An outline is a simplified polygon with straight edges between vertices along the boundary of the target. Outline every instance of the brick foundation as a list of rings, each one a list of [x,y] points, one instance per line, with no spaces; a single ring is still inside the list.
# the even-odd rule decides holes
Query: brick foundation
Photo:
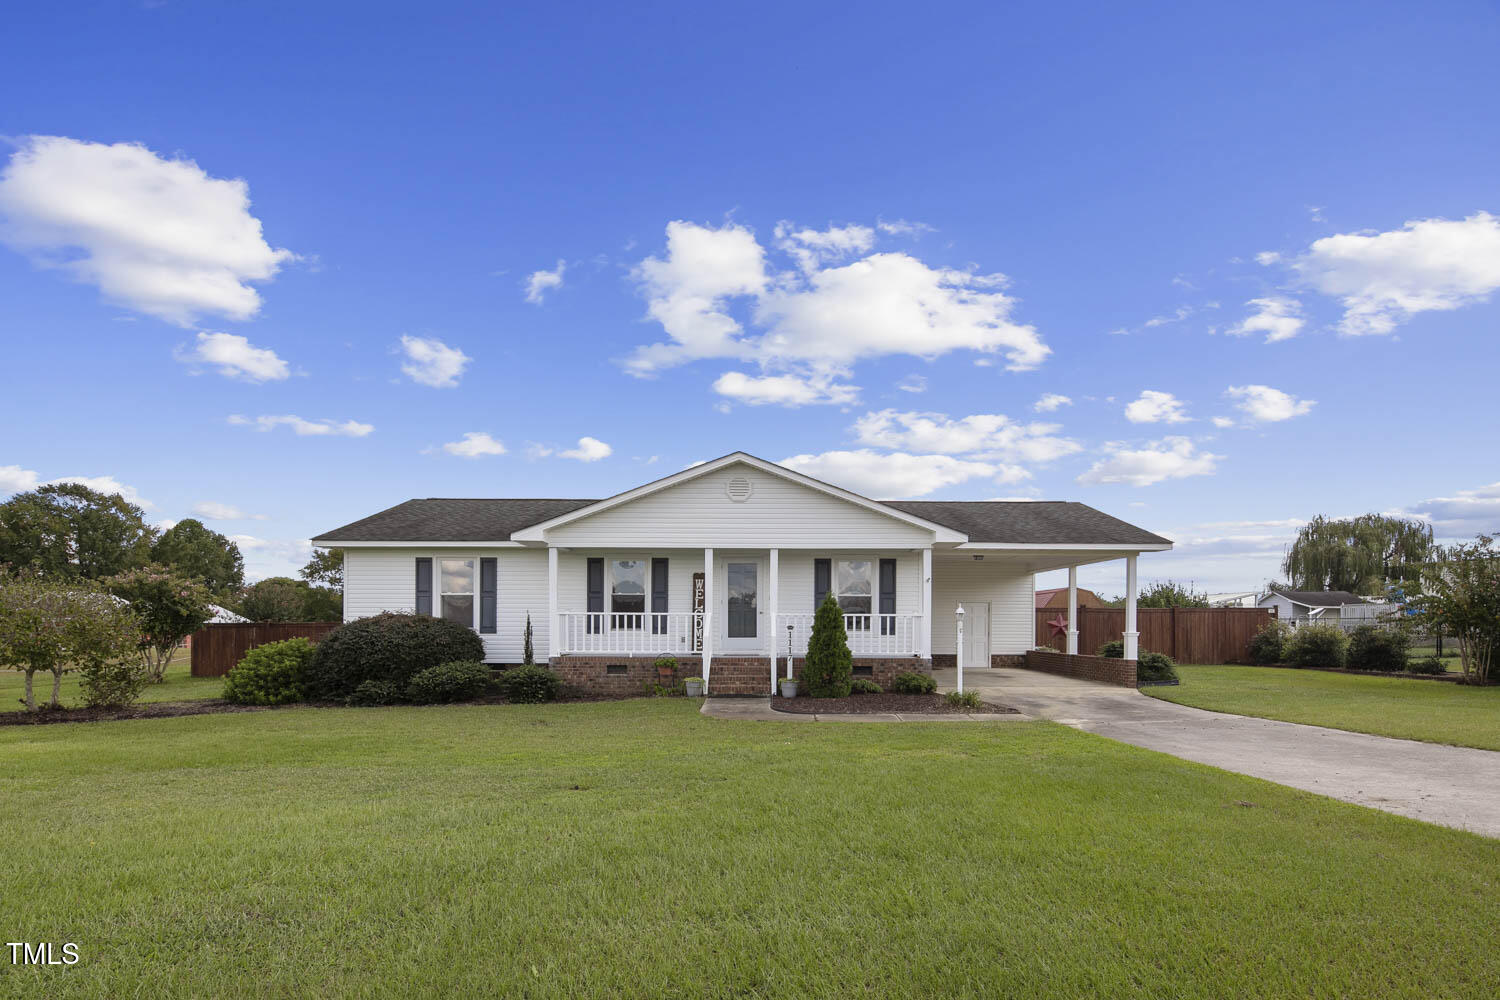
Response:
[[[659,683],[655,656],[616,656],[591,654],[554,657],[549,664],[567,686],[590,695],[620,698],[637,697],[646,694],[650,684]],[[697,657],[678,657],[676,679],[680,680],[688,676],[701,676],[701,660]],[[624,674],[610,674],[609,666],[625,666]]]
[[[903,657],[853,657],[854,676],[870,679],[884,688],[888,688],[897,674],[911,672],[930,676],[933,666],[931,661],[911,656]],[[793,661],[794,676],[800,678],[805,668],[805,658],[795,657]],[[780,657],[777,662],[779,675],[784,674],[786,669],[786,657]],[[860,668],[870,668],[868,673],[862,672]],[[717,670],[717,660],[713,669]]]
[[[1137,686],[1137,660],[1078,654],[1072,655],[1049,651],[1030,650],[1025,655],[1024,668],[1053,674],[1132,688]]]
[[[1016,668],[1025,666],[1025,654],[992,654],[988,666],[992,668]],[[956,669],[956,654],[932,654],[932,668],[937,669]],[[977,669],[971,665],[965,669]]]
[[[659,682],[654,656],[561,655],[552,659],[549,665],[568,687],[595,696],[620,698],[637,697],[646,693],[650,684]],[[712,661],[709,693],[714,696],[765,696],[769,694],[772,668],[769,658],[764,656],[715,656]],[[883,687],[888,687],[897,674],[905,671],[931,675],[932,662],[913,657],[856,657],[853,661],[857,676],[868,676]],[[677,679],[701,675],[701,657],[678,657]],[[800,678],[805,665],[804,659],[799,657],[794,660],[794,673]],[[778,672],[785,673],[785,658],[780,656],[775,664]],[[624,673],[610,674],[610,666],[624,667]],[[871,672],[862,674],[857,668],[868,667]]]

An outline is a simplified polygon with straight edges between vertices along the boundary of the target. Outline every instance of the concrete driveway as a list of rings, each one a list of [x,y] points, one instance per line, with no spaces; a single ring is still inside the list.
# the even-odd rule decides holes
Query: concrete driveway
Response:
[[[1393,813],[1500,838],[1500,752],[1459,748],[1206,711],[1159,700],[1125,689],[1020,669],[965,670],[965,687],[982,691],[986,699],[1014,707],[1029,716],[1044,718],[1133,745]],[[953,690],[956,678],[952,669],[935,671],[940,691]]]

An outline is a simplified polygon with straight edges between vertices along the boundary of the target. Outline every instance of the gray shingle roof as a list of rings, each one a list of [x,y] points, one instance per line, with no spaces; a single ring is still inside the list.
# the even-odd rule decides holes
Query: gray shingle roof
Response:
[[[972,542],[1039,544],[1112,544],[1124,546],[1165,544],[1168,540],[1077,502],[935,501],[885,501],[885,505],[965,533]],[[346,541],[508,541],[513,531],[580,509],[598,501],[586,499],[468,499],[430,498],[414,499],[315,537],[316,544]]]
[[[1272,586],[1272,591],[1279,594],[1296,603],[1312,607],[1339,607],[1345,605],[1367,603],[1364,599],[1350,592],[1344,591],[1298,591]]]

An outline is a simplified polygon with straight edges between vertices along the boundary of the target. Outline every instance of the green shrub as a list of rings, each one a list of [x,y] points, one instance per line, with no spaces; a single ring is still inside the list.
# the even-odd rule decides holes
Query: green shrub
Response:
[[[406,694],[408,700],[417,704],[437,704],[472,700],[484,694],[492,685],[492,670],[483,663],[471,661],[455,661],[430,667],[414,675],[407,685]]]
[[[1410,660],[1407,667],[1408,671],[1415,674],[1434,675],[1441,675],[1447,672],[1446,667],[1442,660],[1435,656],[1429,656],[1418,660]]]
[[[883,693],[882,687],[871,679],[864,677],[852,678],[850,690],[852,694],[879,694]]]
[[[484,657],[483,643],[473,630],[461,624],[425,615],[385,613],[347,623],[329,634],[317,646],[307,671],[307,685],[310,696],[330,699],[347,697],[366,680],[388,681],[402,692],[416,673],[439,664],[457,661],[480,662]]]
[[[1112,640],[1101,645],[1096,652],[1096,656],[1115,658],[1123,658],[1124,654],[1124,647],[1123,640]]]
[[[226,675],[222,697],[226,701],[240,704],[277,705],[301,701],[306,697],[306,671],[316,649],[308,639],[299,637],[261,645],[251,649]]]
[[[141,692],[150,681],[150,676],[144,663],[136,657],[124,657],[111,660],[93,660],[80,667],[80,688],[84,705],[89,708],[130,706],[137,701]]]
[[[843,697],[850,695],[852,676],[852,655],[849,649],[842,610],[831,593],[818,608],[808,644],[802,678],[806,694],[814,698]]]
[[[524,665],[504,671],[500,683],[508,701],[517,704],[533,704],[555,700],[560,690],[561,681],[558,675],[548,668],[535,665]]]
[[[935,692],[936,686],[935,680],[930,676],[914,672],[903,672],[896,675],[891,681],[891,689],[892,693],[911,694],[930,694]]]
[[[1348,651],[1348,663],[1351,669],[1385,672],[1404,672],[1408,666],[1410,640],[1403,629],[1366,624],[1358,626],[1351,634]]]
[[[393,682],[382,680],[364,680],[344,699],[347,705],[359,707],[388,706],[402,701],[402,691]]]
[[[1143,650],[1137,658],[1137,683],[1167,683],[1179,680],[1174,661],[1165,654]]]
[[[1250,640],[1249,649],[1251,663],[1259,665],[1270,665],[1284,663],[1285,647],[1292,630],[1287,624],[1278,620],[1272,620],[1262,627]]]
[[[958,709],[977,710],[982,706],[982,700],[978,691],[970,690],[961,693],[956,691],[948,692],[943,698],[949,707]]]
[[[1349,637],[1340,627],[1331,625],[1304,625],[1294,630],[1284,647],[1284,655],[1286,662],[1295,667],[1343,668],[1347,662]]]

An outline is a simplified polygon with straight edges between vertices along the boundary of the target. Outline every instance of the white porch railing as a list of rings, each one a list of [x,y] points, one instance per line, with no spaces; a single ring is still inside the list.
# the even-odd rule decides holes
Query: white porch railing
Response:
[[[559,652],[563,654],[592,654],[682,655],[698,651],[702,643],[695,643],[695,637],[701,636],[703,614],[690,612],[629,614],[605,612],[560,612],[558,626]]]
[[[922,616],[918,614],[845,614],[844,623],[852,656],[858,657],[902,657],[920,653],[922,644]],[[788,655],[787,628],[791,626],[791,656],[798,657],[805,655],[815,616],[811,613],[776,615],[775,652],[779,658]]]

